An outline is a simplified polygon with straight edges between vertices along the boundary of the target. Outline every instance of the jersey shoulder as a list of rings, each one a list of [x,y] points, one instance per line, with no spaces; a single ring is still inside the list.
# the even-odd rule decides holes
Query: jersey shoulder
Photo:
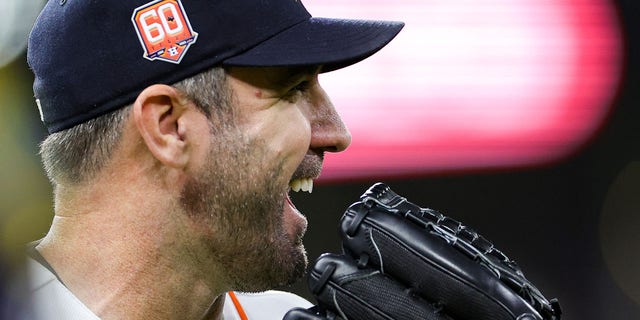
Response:
[[[290,309],[298,307],[309,308],[313,305],[307,300],[295,294],[288,292],[275,290],[263,291],[265,292],[254,293],[232,292],[227,294],[225,305],[225,317],[231,319],[273,319],[281,319]],[[244,318],[242,315],[244,312]]]

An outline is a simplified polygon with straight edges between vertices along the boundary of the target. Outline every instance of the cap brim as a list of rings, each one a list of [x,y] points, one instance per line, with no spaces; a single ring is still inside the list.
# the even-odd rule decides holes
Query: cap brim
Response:
[[[290,66],[323,65],[322,72],[332,71],[358,62],[370,56],[388,44],[400,31],[405,23],[392,21],[354,20],[323,18],[313,17],[308,20],[293,26],[264,41],[244,52],[223,61],[223,65],[234,66]]]

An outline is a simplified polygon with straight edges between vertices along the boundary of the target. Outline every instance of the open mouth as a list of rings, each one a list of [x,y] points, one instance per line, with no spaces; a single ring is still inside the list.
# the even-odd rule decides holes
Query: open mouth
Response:
[[[289,184],[289,189],[294,192],[305,192],[312,193],[315,178],[319,177],[322,169],[323,155],[311,152],[304,156],[304,159],[293,174]]]
[[[285,195],[285,199],[286,203],[284,211],[291,228],[290,234],[296,235],[296,245],[302,245],[302,238],[306,230],[307,222],[305,215],[297,209],[295,205],[292,201],[288,191]],[[289,186],[289,191],[298,192],[306,192],[311,193],[313,188],[313,178],[295,178],[290,181]]]
[[[298,178],[290,181],[289,186],[292,191],[297,192],[301,192],[299,191],[305,192],[312,193],[313,187],[313,178]]]

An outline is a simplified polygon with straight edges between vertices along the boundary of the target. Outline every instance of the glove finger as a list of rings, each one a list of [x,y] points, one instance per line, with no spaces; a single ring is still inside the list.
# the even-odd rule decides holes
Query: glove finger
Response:
[[[430,301],[437,301],[443,305],[445,312],[457,319],[490,320],[513,320],[521,318],[534,319],[543,319],[536,309],[508,286],[500,278],[500,270],[489,261],[479,259],[477,251],[462,239],[455,236],[447,239],[448,234],[435,232],[433,228],[442,228],[435,223],[413,216],[415,221],[408,221],[408,216],[422,214],[425,210],[406,202],[387,188],[382,194],[374,195],[373,203],[359,202],[350,207],[342,218],[341,231],[345,252],[357,259],[361,259],[361,264],[368,263],[415,290],[417,294]],[[415,206],[408,211],[398,215],[398,204]],[[487,248],[486,253],[493,248]],[[389,209],[390,204],[394,207]]]
[[[412,294],[408,288],[381,273],[377,270],[369,268],[362,269],[349,257],[343,255],[325,254],[318,258],[309,275],[309,286],[321,306],[330,310],[342,318],[352,320],[411,320],[415,319],[434,320],[454,320],[440,311],[440,307]]]
[[[284,315],[283,320],[327,320],[328,318],[324,316],[318,314],[315,310],[316,307],[309,309],[299,308],[295,308],[290,310]]]

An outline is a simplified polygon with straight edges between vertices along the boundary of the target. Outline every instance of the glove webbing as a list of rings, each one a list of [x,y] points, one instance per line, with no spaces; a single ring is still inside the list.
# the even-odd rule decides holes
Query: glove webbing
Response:
[[[492,243],[484,238],[472,229],[451,218],[447,217],[435,210],[427,208],[422,208],[410,202],[405,198],[398,195],[387,186],[381,183],[377,183],[364,193],[360,199],[363,204],[369,209],[379,206],[386,211],[404,218],[423,228],[432,234],[440,237],[455,248],[492,272],[499,279],[526,300],[546,318],[560,320],[561,311],[557,299],[547,300],[537,288],[525,278],[523,273],[514,261],[510,259],[501,251],[494,247]],[[361,210],[347,230],[347,234],[353,235],[369,210]]]

